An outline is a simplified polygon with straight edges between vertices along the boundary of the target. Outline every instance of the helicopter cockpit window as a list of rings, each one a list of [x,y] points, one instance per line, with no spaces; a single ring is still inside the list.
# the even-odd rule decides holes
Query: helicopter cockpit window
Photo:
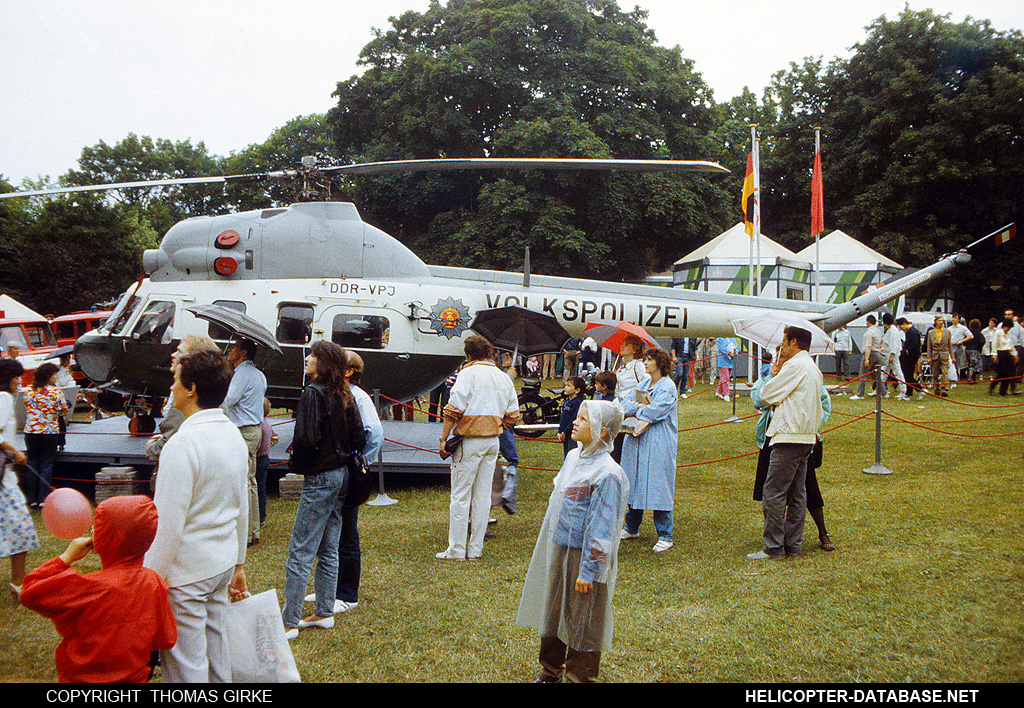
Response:
[[[208,327],[208,335],[211,339],[218,340],[227,340],[232,338],[232,331],[217,324],[211,322]],[[212,304],[232,309],[244,314],[246,311],[246,306],[245,302],[216,300]]]
[[[105,324],[109,324],[109,330],[114,334],[120,334],[128,322],[131,318],[141,302],[141,299],[133,295],[126,295],[119,304],[118,307]]]
[[[333,318],[332,333],[332,341],[344,348],[384,349],[387,345],[390,326],[389,320],[385,317],[355,314],[339,314]]]
[[[172,327],[175,311],[175,303],[167,301],[153,301],[146,304],[146,308],[132,332],[132,338],[141,343],[152,342],[167,344],[171,342],[173,334]]]
[[[307,344],[311,339],[314,306],[309,305],[289,304],[280,306],[275,336],[280,344]]]

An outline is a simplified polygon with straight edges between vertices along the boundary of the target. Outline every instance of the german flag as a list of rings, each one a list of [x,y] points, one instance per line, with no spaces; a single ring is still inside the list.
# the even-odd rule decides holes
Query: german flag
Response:
[[[748,155],[742,195],[741,205],[744,217],[744,228],[749,237],[753,237],[754,231],[754,223],[755,201],[753,173],[753,154],[751,151]]]

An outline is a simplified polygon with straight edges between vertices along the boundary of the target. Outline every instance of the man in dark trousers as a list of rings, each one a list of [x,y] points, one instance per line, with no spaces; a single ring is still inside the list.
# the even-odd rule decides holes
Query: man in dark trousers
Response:
[[[908,400],[912,394],[911,389],[919,390],[918,399],[923,399],[924,393],[916,377],[916,370],[921,354],[921,336],[919,330],[905,318],[900,317],[896,322],[897,326],[904,332],[904,340],[900,356],[900,364],[904,379],[908,386],[907,395]]]

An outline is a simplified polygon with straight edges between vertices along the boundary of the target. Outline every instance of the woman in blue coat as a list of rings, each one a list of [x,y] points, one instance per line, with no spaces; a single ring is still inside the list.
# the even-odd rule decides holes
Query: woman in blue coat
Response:
[[[644,509],[651,510],[659,539],[652,550],[660,552],[670,549],[673,544],[673,515],[678,435],[677,407],[678,395],[671,378],[671,358],[665,350],[651,348],[645,352],[643,362],[648,375],[622,402],[624,416],[637,418],[637,428],[647,424],[639,435],[627,435],[623,445],[621,464],[630,485],[629,509],[626,514],[621,538],[638,538]]]

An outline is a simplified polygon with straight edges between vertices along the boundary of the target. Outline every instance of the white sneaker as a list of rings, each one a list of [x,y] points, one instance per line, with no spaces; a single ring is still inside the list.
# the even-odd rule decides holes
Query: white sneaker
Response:
[[[444,560],[464,560],[467,559],[463,556],[457,556],[449,554],[449,551],[445,550],[434,555],[436,558]]]
[[[864,396],[854,395],[849,398],[849,400],[864,400]]]
[[[680,399],[686,399],[688,398],[687,394],[684,393],[679,396]]]
[[[634,539],[639,538],[639,533],[631,533],[623,529],[620,532],[620,539]]]
[[[726,395],[722,397],[722,399],[723,401],[728,402],[730,401],[730,396],[728,395]]]
[[[341,613],[358,606],[358,602],[354,602],[352,603],[338,599],[335,599],[333,608],[333,612],[336,614]],[[305,595],[304,602],[315,602],[316,600],[315,592],[314,594]]]
[[[763,560],[768,559],[775,560],[783,558],[785,556],[775,556],[767,554],[762,549],[755,553],[747,554],[747,559],[754,560]]]
[[[300,620],[298,623],[297,628],[309,628],[330,629],[334,627],[335,621],[333,615],[328,617],[312,621],[306,621]]]
[[[655,553],[659,553],[668,550],[674,546],[673,542],[668,540],[663,539],[659,539],[652,549]]]
[[[286,628],[285,635],[286,640],[290,641],[296,639],[299,634],[298,628]]]

